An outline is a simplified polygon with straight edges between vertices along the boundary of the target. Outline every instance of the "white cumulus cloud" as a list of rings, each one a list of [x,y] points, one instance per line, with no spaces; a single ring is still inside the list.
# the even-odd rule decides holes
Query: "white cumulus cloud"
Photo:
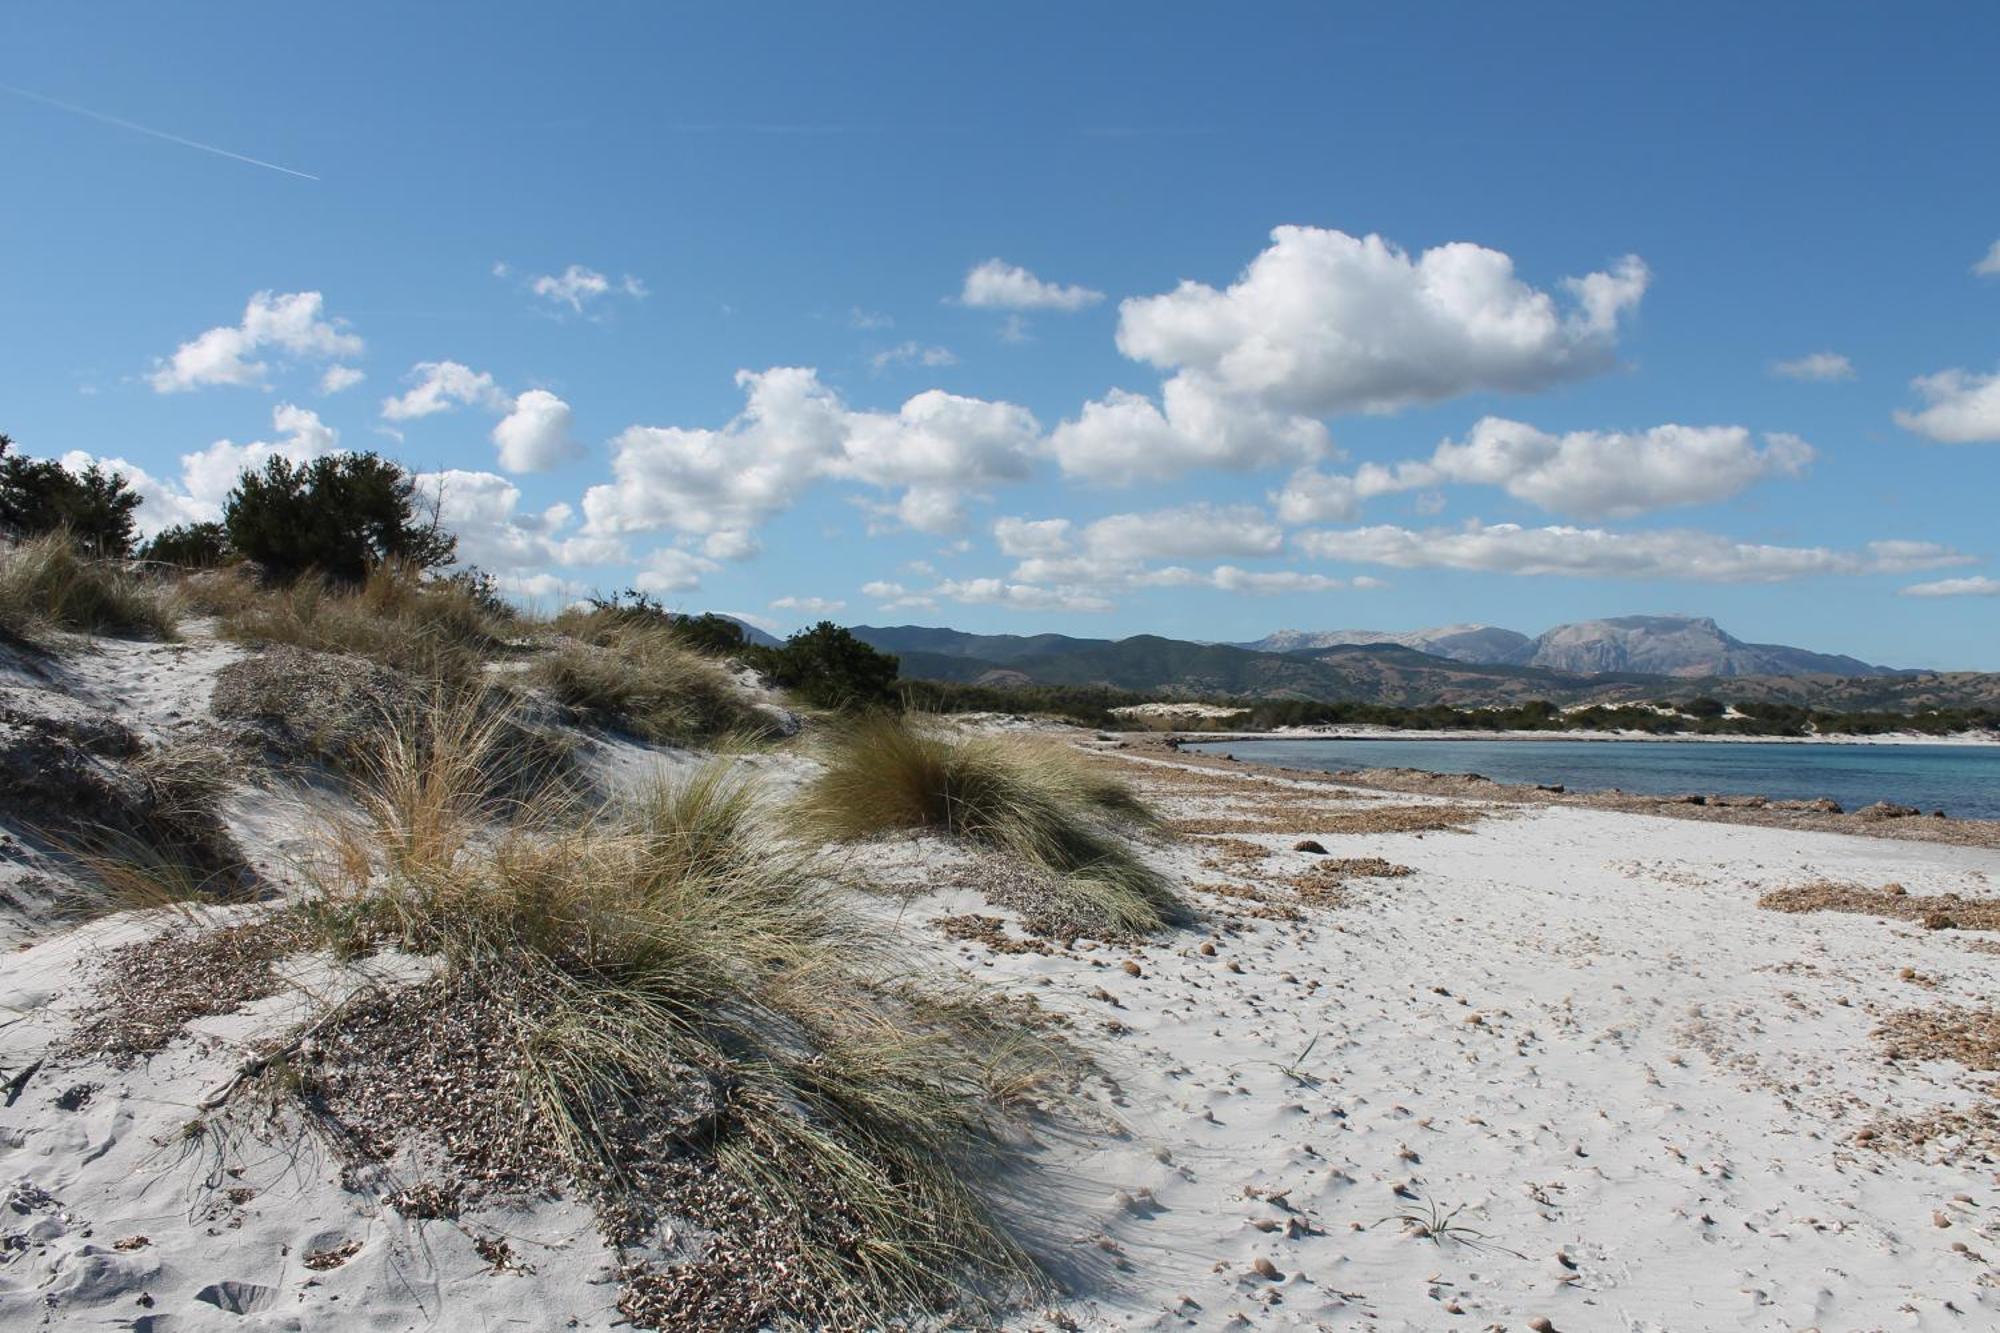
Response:
[[[1308,417],[1272,411],[1248,400],[1217,397],[1205,382],[1178,376],[1164,386],[1161,406],[1141,394],[1113,388],[1104,398],[1086,403],[1076,419],[1063,421],[1050,436],[1050,445],[1063,472],[1110,485],[1169,480],[1199,467],[1243,471],[1308,462],[1328,454],[1333,446],[1324,424]]]
[[[354,367],[343,365],[335,365],[328,368],[321,376],[319,388],[321,394],[330,396],[360,383],[366,378],[364,372]]]
[[[1529,528],[1513,524],[1474,524],[1462,528],[1419,531],[1389,525],[1303,532],[1295,539],[1301,551],[1323,559],[1414,569],[1437,568],[1514,574],[1633,579],[1663,579],[1719,583],[1769,583],[1814,576],[1905,572],[1967,563],[1971,557],[1931,542],[1875,541],[1858,551],[1743,543],[1714,533],[1686,530],[1623,532],[1565,526]]]
[[[1996,240],[1982,258],[1974,264],[1972,271],[1978,276],[2000,276],[2000,240]]]
[[[1817,352],[1793,359],[1772,363],[1771,374],[1802,381],[1838,381],[1854,378],[1855,370],[1848,356],[1831,352]]]
[[[495,425],[492,434],[502,468],[512,472],[542,472],[581,456],[582,449],[572,436],[572,410],[564,400],[547,390],[531,389],[517,395],[507,416]]]
[[[1567,302],[1518,279],[1510,256],[1472,243],[1451,243],[1412,256],[1379,236],[1356,237],[1336,230],[1283,225],[1238,281],[1224,290],[1188,280],[1168,294],[1128,299],[1121,304],[1117,341],[1123,354],[1206,384],[1214,396],[1249,398],[1275,410],[1321,417],[1353,411],[1382,412],[1480,390],[1530,391],[1600,372],[1613,365],[1619,321],[1638,306],[1650,278],[1644,262],[1629,255],[1605,271],[1563,281]]]
[[[823,479],[846,480],[901,493],[891,508],[902,521],[923,531],[945,530],[962,521],[964,500],[995,484],[1024,480],[1041,446],[1038,424],[1023,407],[930,390],[913,396],[896,412],[853,410],[809,368],[781,367],[736,376],[746,395],[745,411],[722,428],[631,426],[613,441],[613,484],[590,488],[583,503],[592,530],[611,533],[671,529],[701,534],[724,530],[747,531],[793,504],[808,487]]]
[[[1045,282],[1025,268],[994,258],[973,266],[965,276],[959,302],[966,306],[985,309],[1078,311],[1102,301],[1105,293],[1080,286]]]
[[[407,377],[413,385],[405,394],[382,400],[381,415],[391,421],[412,420],[451,410],[456,405],[474,405],[495,411],[507,411],[510,405],[508,397],[498,386],[490,374],[475,371],[457,361],[418,362]]]
[[[870,363],[873,369],[879,372],[897,365],[918,365],[935,368],[956,365],[958,357],[946,347],[924,345],[912,340],[907,340],[892,347],[881,350],[871,356]]]
[[[1980,375],[1955,368],[1912,380],[1912,387],[1928,405],[1918,412],[1897,411],[1893,416],[1901,427],[1945,444],[2000,442],[2000,373]]]
[[[214,385],[263,385],[270,367],[257,357],[271,351],[293,360],[321,362],[360,356],[366,347],[360,337],[346,331],[345,322],[325,317],[322,293],[315,291],[280,294],[262,290],[251,297],[239,324],[215,327],[180,345],[171,358],[157,363],[147,378],[156,392],[167,393]]]

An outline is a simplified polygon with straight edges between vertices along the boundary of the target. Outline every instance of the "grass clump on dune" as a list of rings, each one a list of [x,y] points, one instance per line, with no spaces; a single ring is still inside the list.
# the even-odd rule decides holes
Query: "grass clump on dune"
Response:
[[[223,599],[222,629],[229,637],[248,642],[284,644],[311,650],[362,656],[424,679],[458,685],[477,679],[486,655],[499,643],[503,632],[490,606],[462,583],[426,578],[415,570],[386,564],[373,569],[361,584],[348,589],[308,578],[281,589],[264,591],[217,583],[211,591]]]
[[[395,1126],[423,1128],[430,1065],[480,1103],[448,1108],[433,1127],[469,1179],[573,1190],[594,1202],[608,1239],[634,1254],[656,1245],[670,1217],[713,1235],[698,1258],[631,1260],[620,1309],[640,1326],[746,1330],[794,1321],[818,1327],[880,1327],[916,1313],[1042,1287],[1041,1269],[984,1192],[1012,1155],[1004,1123],[1063,1070],[1062,1060],[1004,1007],[910,982],[906,961],[812,886],[797,857],[768,838],[757,791],[717,766],[659,785],[618,811],[495,803],[478,781],[487,726],[468,710],[441,720],[431,736],[390,743],[360,795],[361,816],[335,830],[314,917],[328,942],[352,951],[392,943],[446,960],[436,980],[341,1017],[316,1035],[319,1065],[304,1071],[308,1092],[352,1140],[389,1146]]]
[[[824,757],[825,768],[800,798],[798,810],[808,830],[833,840],[849,840],[897,829],[936,829],[995,848],[1051,872],[1045,890],[1057,900],[1032,913],[1103,938],[1138,937],[1190,919],[1191,913],[1162,876],[1136,855],[1114,826],[1152,823],[1153,815],[1127,785],[1054,743],[952,736],[945,730],[888,714],[872,714],[848,724],[833,737]]]
[[[114,561],[95,559],[83,554],[65,533],[55,531],[0,549],[0,632],[20,639],[46,629],[170,640],[175,635],[176,609],[172,593],[133,574]]]
[[[749,704],[721,664],[688,648],[671,628],[660,625],[594,625],[591,637],[562,644],[535,661],[527,678],[598,724],[627,730],[642,739],[656,743],[683,744],[738,733],[755,735],[769,729],[766,720]]]

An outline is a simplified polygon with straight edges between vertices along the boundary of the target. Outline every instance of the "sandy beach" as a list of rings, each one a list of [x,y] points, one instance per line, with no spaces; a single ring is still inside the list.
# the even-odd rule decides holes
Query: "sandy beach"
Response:
[[[2000,851],[1895,838],[1376,789],[1060,734],[1136,785],[1166,821],[1140,848],[1200,909],[1198,924],[1139,944],[1037,937],[981,890],[1000,872],[991,855],[934,835],[899,835],[827,852],[829,885],[932,962],[1034,1002],[1096,1066],[1079,1088],[1086,1129],[1040,1137],[1017,1207],[1071,1296],[1010,1320],[1024,1329],[1335,1328],[1427,1329],[1974,1328],[2000,1315],[1991,1042],[2000,951],[1991,932],[1865,914],[1771,910],[1764,895],[1828,883],[1892,892],[1912,902],[1992,900]],[[205,1018],[136,1064],[76,1049],[116,948],[239,920],[250,908],[127,914],[34,934],[0,978],[0,1187],[0,1321],[11,1327],[378,1329],[616,1326],[619,1262],[578,1204],[558,1200],[434,1221],[357,1190],[339,1151],[256,1107],[212,1108],[242,1058],[342,994],[425,975],[423,962],[384,954],[360,967],[311,957],[288,965],[278,992]],[[170,731],[203,703],[185,681],[137,722]],[[280,866],[274,806],[244,799],[236,817]],[[626,774],[673,753],[607,745],[597,763]],[[749,759],[780,786],[809,774],[809,762]]]

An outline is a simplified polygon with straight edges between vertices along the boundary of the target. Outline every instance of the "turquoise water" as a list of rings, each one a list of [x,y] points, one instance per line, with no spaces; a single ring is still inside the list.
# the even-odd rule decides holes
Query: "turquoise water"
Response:
[[[1561,783],[1573,791],[1614,789],[1651,795],[1704,794],[1758,794],[1777,799],[1830,797],[1849,811],[1884,800],[1963,818],[2000,818],[2000,746],[1789,744],[1694,742],[1370,739],[1322,740],[1276,739],[1189,744],[1190,751],[1232,754],[1240,760],[1330,771],[1378,767],[1404,767],[1444,773],[1478,773],[1502,783]]]

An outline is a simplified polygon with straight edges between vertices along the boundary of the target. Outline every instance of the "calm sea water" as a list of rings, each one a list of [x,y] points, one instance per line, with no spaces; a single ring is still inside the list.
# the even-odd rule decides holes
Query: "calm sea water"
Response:
[[[1398,739],[1320,740],[1280,739],[1193,743],[1188,750],[1232,754],[1240,760],[1330,771],[1378,767],[1404,767],[1444,773],[1475,773],[1509,783],[1561,783],[1573,790],[1619,789],[1641,794],[1758,794],[1777,799],[1830,797],[1850,811],[1883,799],[1963,818],[2000,818],[2000,747],[1988,746],[1497,740]]]

